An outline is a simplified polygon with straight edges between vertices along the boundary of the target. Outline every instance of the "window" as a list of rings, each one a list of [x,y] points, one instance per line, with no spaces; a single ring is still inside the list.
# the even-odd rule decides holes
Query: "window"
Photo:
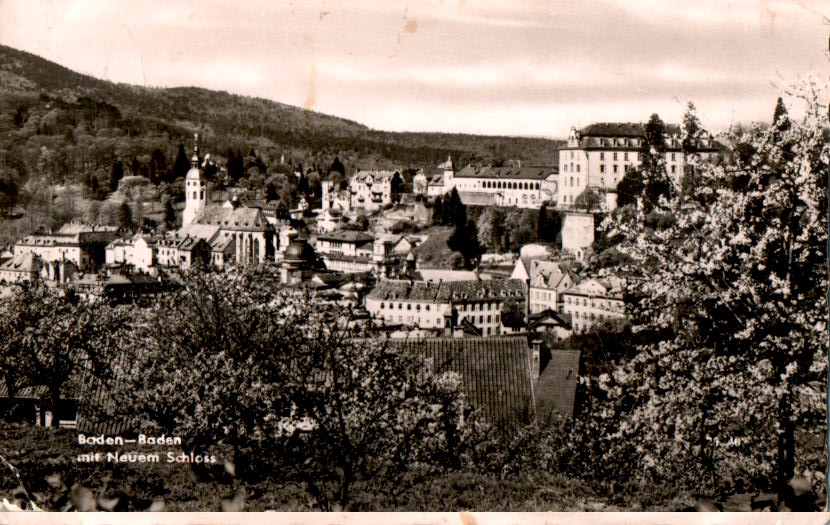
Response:
[[[380,303],[380,309],[384,309],[385,308],[385,304],[384,303]]]
[[[430,306],[428,303],[425,307],[426,311],[430,311]]]
[[[577,172],[580,172],[581,171],[580,167],[581,169],[581,165],[577,165],[576,168],[577,166]]]
[[[676,153],[672,153],[671,155],[671,159],[672,161],[676,161]]]
[[[674,174],[676,173],[676,169],[677,167],[676,165],[672,165],[671,168],[671,173]]]
[[[627,161],[629,160],[629,156],[628,152],[625,152],[624,155],[624,160]]]
[[[604,152],[600,152],[600,159],[601,161],[604,160]]]
[[[483,324],[484,315],[483,317],[483,315],[479,315],[478,320],[479,318],[479,324]]]
[[[618,154],[619,153],[615,152],[613,154],[613,159],[614,161],[618,160]]]
[[[618,173],[618,165],[614,164],[616,165],[613,165],[613,171],[614,173]]]
[[[571,187],[574,186],[574,178],[572,175],[570,178],[570,185]]]
[[[574,153],[572,150],[570,153],[570,158],[573,159],[574,157]]]
[[[605,166],[606,165],[602,164],[598,167],[600,167],[600,172],[603,173],[605,172]]]

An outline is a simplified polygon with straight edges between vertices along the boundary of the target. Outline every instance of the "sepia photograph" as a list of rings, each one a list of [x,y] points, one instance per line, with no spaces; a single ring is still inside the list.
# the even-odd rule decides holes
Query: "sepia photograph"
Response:
[[[828,512],[828,224],[830,220],[830,4],[825,0],[411,0],[200,0],[0,0],[0,512],[337,512],[291,515],[296,522],[543,523],[573,518],[557,514],[476,514],[602,512],[600,523],[666,520],[651,512]],[[424,517],[351,513],[454,512]]]

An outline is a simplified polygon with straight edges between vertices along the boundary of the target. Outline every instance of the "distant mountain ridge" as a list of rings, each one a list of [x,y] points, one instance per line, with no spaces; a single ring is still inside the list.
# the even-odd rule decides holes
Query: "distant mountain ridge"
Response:
[[[373,130],[357,122],[273,101],[195,87],[151,88],[111,82],[81,74],[27,52],[0,45],[0,111],[10,118],[0,121],[0,132],[8,139],[12,137],[29,141],[35,136],[64,135],[70,143],[69,128],[75,140],[79,125],[93,115],[78,116],[97,104],[105,119],[80,131],[103,139],[102,135],[127,136],[133,144],[119,144],[108,158],[86,159],[98,167],[105,166],[116,158],[128,163],[132,157],[149,154],[156,146],[169,154],[178,143],[190,144],[194,131],[204,138],[206,149],[222,155],[231,147],[247,151],[252,147],[275,161],[282,156],[294,163],[318,167],[327,166],[337,155],[350,170],[357,164],[381,168],[402,167],[432,167],[450,155],[459,162],[499,162],[511,159],[540,164],[553,164],[556,160],[556,151],[561,142],[542,138],[501,137],[448,133],[393,132]],[[8,145],[7,140],[0,139],[0,149]]]

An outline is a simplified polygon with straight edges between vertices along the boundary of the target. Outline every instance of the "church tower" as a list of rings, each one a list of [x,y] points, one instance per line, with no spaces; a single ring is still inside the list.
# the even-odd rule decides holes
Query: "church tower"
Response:
[[[204,208],[207,200],[207,190],[206,179],[203,172],[200,168],[198,140],[198,134],[194,134],[194,146],[193,155],[191,159],[191,168],[188,172],[185,179],[185,189],[186,203],[183,215],[182,228],[187,227]]]

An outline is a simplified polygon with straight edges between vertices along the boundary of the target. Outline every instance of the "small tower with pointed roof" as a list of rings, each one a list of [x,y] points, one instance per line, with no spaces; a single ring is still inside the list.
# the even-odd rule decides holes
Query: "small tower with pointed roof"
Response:
[[[207,200],[207,188],[206,179],[203,172],[200,167],[198,139],[198,134],[194,134],[194,146],[193,155],[191,159],[191,168],[188,172],[185,178],[185,189],[186,203],[183,215],[182,227],[185,227],[192,223],[196,217],[205,207]]]

